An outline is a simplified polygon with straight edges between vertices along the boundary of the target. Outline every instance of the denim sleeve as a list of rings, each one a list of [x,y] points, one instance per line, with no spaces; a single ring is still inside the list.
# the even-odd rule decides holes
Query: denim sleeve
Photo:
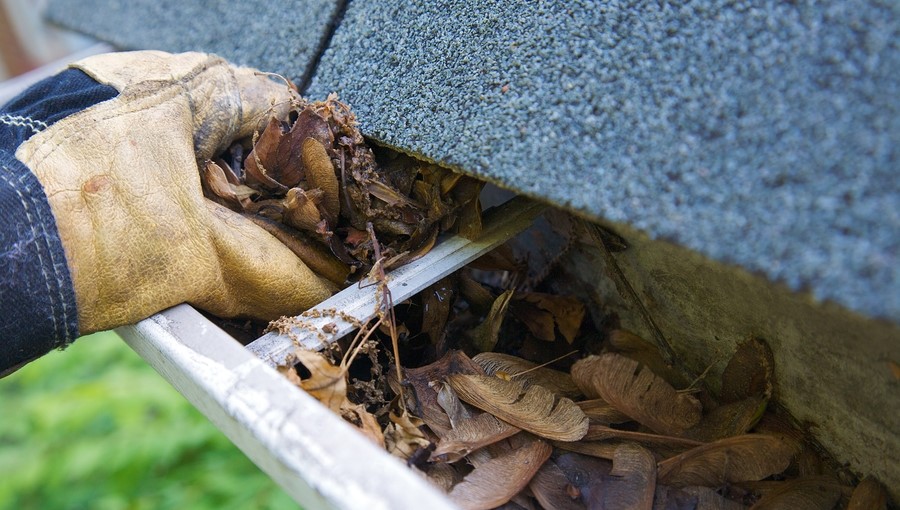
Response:
[[[69,115],[116,96],[117,92],[114,88],[97,83],[81,71],[70,69],[36,84],[0,109],[0,377],[55,348],[63,348],[75,340],[78,334],[76,301],[68,266],[52,212],[42,187],[35,175],[14,156],[17,147],[31,136]]]

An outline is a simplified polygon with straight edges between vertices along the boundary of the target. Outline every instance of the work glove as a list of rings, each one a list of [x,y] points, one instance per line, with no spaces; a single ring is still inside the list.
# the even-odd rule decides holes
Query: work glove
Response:
[[[57,337],[49,347],[66,345],[74,336],[132,323],[183,301],[219,316],[267,319],[296,314],[328,297],[334,288],[315,274],[279,241],[246,218],[203,197],[198,166],[240,138],[250,136],[273,116],[286,116],[292,93],[286,85],[247,68],[233,67],[219,57],[200,53],[170,54],[152,51],[102,54],[77,62],[61,74],[40,85],[68,97],[68,82],[90,82],[75,103],[102,100],[79,110],[68,98],[56,112],[47,94],[31,99],[40,105],[28,105],[28,91],[0,111],[0,123],[18,123],[24,140],[15,149],[15,158],[36,177],[52,213],[65,261],[53,260],[53,250],[45,250],[44,280],[59,280],[47,289],[62,296],[50,308],[59,321],[72,323],[73,309],[65,312],[65,278],[73,288],[78,331],[55,324]],[[7,348],[7,365],[24,362],[43,353],[26,344],[41,339],[5,339],[2,334],[22,335],[22,326],[0,316],[0,351],[4,342],[22,350],[18,357]],[[17,235],[20,240],[54,243],[53,226],[32,217]],[[5,302],[19,298],[4,272],[24,263],[20,259],[4,259],[3,240],[0,236],[0,297]],[[38,206],[30,208],[32,215],[40,212],[40,200],[29,198]],[[8,163],[1,169],[7,175],[15,174]],[[42,119],[21,112],[40,111]],[[35,283],[29,292],[46,292]]]

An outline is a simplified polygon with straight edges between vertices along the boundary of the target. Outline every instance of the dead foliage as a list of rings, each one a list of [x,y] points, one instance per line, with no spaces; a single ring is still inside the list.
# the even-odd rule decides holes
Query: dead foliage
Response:
[[[851,494],[803,433],[769,406],[775,396],[775,359],[766,342],[755,337],[740,343],[721,375],[721,391],[714,395],[704,387],[705,372],[696,378],[679,365],[654,323],[625,325],[592,309],[603,301],[554,292],[554,276],[565,275],[560,252],[523,256],[508,243],[403,303],[394,303],[385,284],[388,270],[425,254],[443,231],[476,238],[481,230],[480,182],[408,157],[368,148],[348,107],[332,96],[321,102],[296,101],[290,120],[270,118],[264,129],[201,168],[205,196],[250,218],[280,240],[337,289],[352,282],[378,286],[377,319],[335,344],[327,354],[298,350],[289,366],[278,368],[285,376],[445,491],[461,508],[624,508],[647,509],[833,508],[844,494],[853,508],[886,508],[886,493],[876,481],[866,480]],[[597,244],[575,220],[550,225],[563,238],[564,252],[577,244]],[[624,328],[649,326],[656,344]],[[607,260],[616,244],[602,240]],[[626,302],[640,297],[631,289]]]

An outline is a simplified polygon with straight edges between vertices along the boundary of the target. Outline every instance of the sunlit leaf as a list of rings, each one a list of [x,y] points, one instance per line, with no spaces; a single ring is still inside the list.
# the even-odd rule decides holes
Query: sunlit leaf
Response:
[[[346,375],[340,367],[335,365],[319,353],[307,350],[297,349],[293,354],[293,359],[304,366],[310,373],[309,378],[301,378],[293,367],[279,367],[279,370],[293,382],[327,407],[340,414],[342,408],[348,403],[347,396],[347,384]]]

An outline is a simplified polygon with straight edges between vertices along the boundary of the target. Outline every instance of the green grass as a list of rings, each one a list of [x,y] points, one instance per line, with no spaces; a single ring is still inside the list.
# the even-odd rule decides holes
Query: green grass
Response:
[[[198,509],[297,508],[293,501],[249,460],[114,333],[102,333],[80,339],[64,352],[53,352],[0,381],[0,509]]]

